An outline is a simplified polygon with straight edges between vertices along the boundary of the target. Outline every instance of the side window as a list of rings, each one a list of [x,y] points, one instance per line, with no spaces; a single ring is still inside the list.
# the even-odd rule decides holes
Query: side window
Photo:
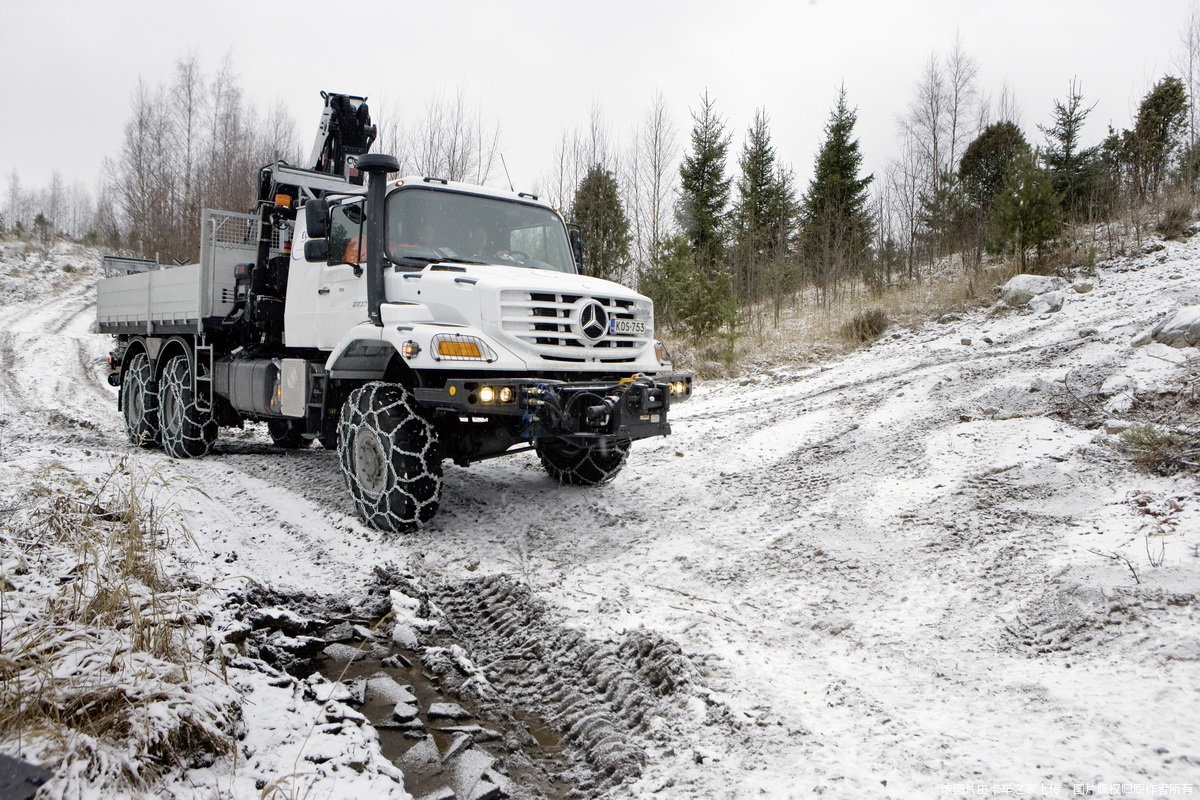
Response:
[[[541,226],[514,229],[511,233],[511,249],[524,253],[537,260],[546,261],[545,244],[545,229]]]
[[[329,251],[330,255],[329,264],[342,263],[358,264],[366,261],[366,251],[363,226],[365,217],[363,204],[358,202],[340,205],[332,208],[330,218]]]

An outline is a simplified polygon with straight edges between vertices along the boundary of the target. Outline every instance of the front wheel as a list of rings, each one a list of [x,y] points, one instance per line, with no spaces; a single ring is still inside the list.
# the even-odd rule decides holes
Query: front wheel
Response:
[[[137,353],[130,361],[123,374],[120,391],[120,402],[128,438],[131,443],[146,448],[156,445],[159,440],[159,397],[157,385],[153,377],[153,371],[146,353]]]
[[[188,357],[184,355],[176,355],[168,361],[159,382],[161,437],[163,449],[174,458],[194,458],[207,454],[217,435],[217,424],[210,411],[202,411],[197,404]]]
[[[536,441],[536,451],[543,466],[552,479],[564,485],[593,486],[603,485],[613,480],[626,463],[631,440],[616,440],[587,445],[579,445],[560,439],[544,439]]]
[[[337,437],[340,466],[358,514],[368,525],[383,531],[406,532],[418,529],[435,515],[439,505],[442,486],[441,449],[436,429],[403,386],[378,382],[367,384],[352,392],[342,407]]]

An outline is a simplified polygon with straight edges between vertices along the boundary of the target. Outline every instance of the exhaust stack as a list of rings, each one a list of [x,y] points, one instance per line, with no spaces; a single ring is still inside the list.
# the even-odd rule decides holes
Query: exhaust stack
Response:
[[[368,174],[367,209],[367,264],[366,268],[368,313],[370,321],[377,326],[382,327],[380,307],[386,301],[384,277],[385,209],[386,182],[388,174],[399,171],[399,163],[393,156],[382,154],[367,154],[358,158],[357,169]]]

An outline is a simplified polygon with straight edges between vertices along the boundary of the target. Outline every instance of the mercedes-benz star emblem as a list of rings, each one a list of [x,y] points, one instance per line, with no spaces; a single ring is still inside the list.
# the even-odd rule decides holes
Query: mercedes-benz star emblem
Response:
[[[579,319],[580,329],[584,336],[595,343],[605,336],[608,328],[608,314],[603,305],[593,299],[581,307]]]

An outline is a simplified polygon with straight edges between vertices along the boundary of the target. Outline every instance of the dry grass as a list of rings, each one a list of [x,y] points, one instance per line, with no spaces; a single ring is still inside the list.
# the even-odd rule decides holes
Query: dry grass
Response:
[[[783,366],[799,366],[844,354],[875,340],[859,317],[868,313],[883,314],[892,328],[915,328],[940,317],[962,313],[995,302],[995,289],[1022,270],[1016,260],[987,256],[976,267],[957,254],[939,260],[932,268],[922,264],[920,278],[874,292],[863,286],[844,287],[833,298],[820,298],[810,289],[788,298],[778,313],[771,302],[743,309],[736,334],[697,340],[671,331],[659,331],[675,358],[675,367],[694,371],[699,378],[721,378]],[[1142,252],[1147,245],[1143,238],[1155,218],[1171,220],[1170,228],[1191,232],[1192,206],[1190,197],[1175,197],[1162,204],[1140,206],[1102,222],[1072,225],[1062,233],[1052,254],[1027,262],[1024,271],[1047,274],[1093,273],[1098,261]]]
[[[943,315],[958,313],[995,301],[995,290],[1017,271],[1006,261],[994,261],[977,270],[964,271],[956,258],[944,260],[932,275],[875,293],[863,287],[846,288],[837,298],[822,304],[810,291],[796,295],[777,318],[768,304],[744,310],[741,326],[732,347],[727,337],[700,340],[664,335],[678,368],[694,370],[700,378],[729,377],[743,371],[759,371],[783,365],[801,365],[841,355],[876,340],[883,332],[879,325],[914,328]]]
[[[2,626],[0,636],[0,746],[57,773],[48,788],[54,794],[76,794],[83,786],[119,793],[146,789],[164,770],[232,751],[240,713],[235,694],[207,671],[192,647],[191,627],[198,618],[195,593],[174,586],[164,567],[170,544],[188,535],[175,505],[171,486],[122,462],[94,489],[61,467],[35,476],[25,487],[19,506],[0,518],[0,540],[12,557],[4,562]]]

